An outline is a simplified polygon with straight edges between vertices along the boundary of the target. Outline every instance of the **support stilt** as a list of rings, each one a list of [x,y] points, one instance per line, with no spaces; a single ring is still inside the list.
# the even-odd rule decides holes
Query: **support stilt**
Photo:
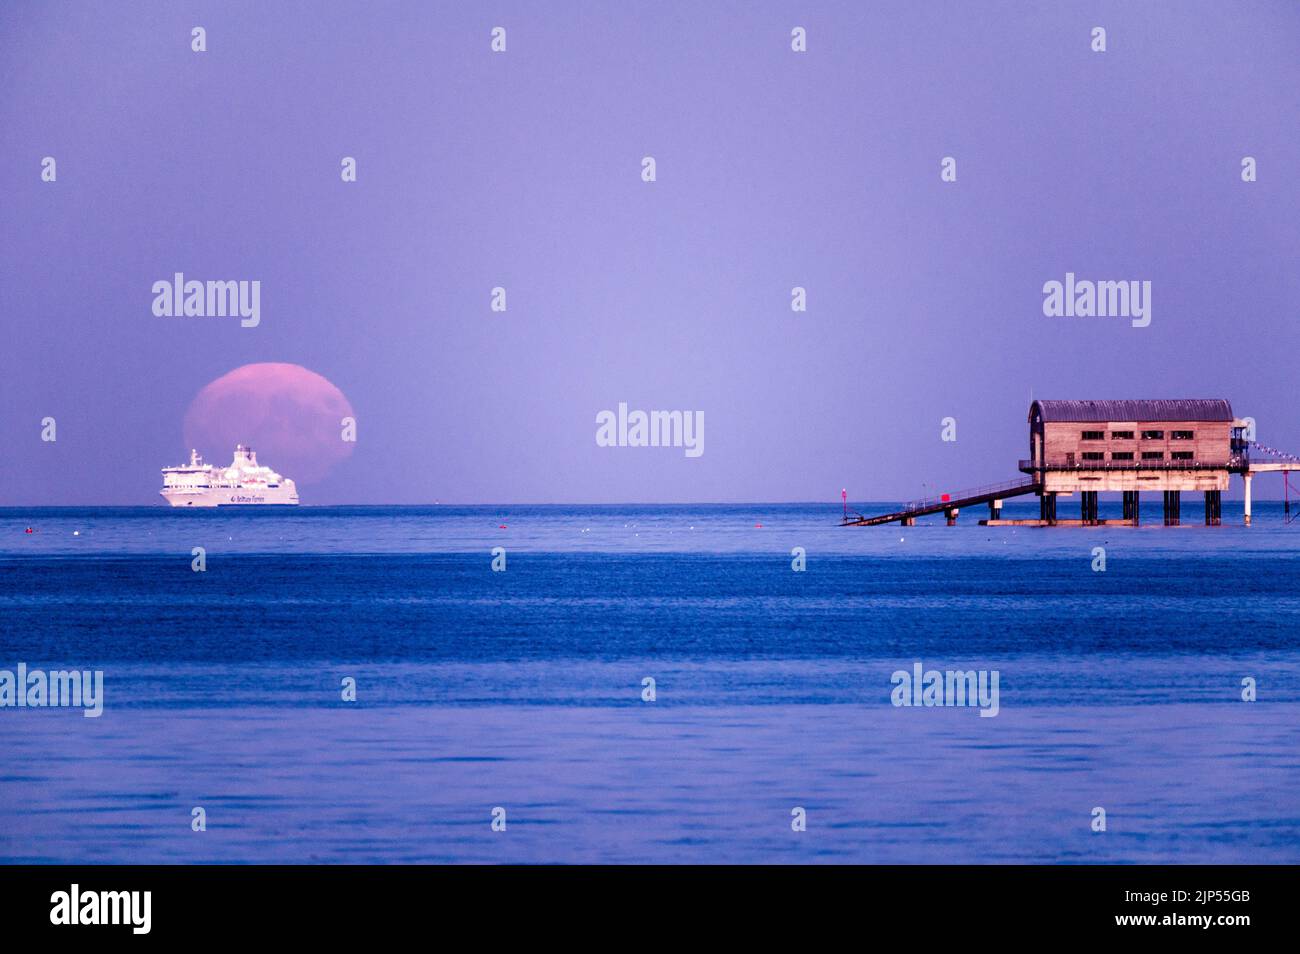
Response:
[[[1217,526],[1221,524],[1221,492],[1217,490],[1205,491],[1205,521],[1207,526]]]
[[[1081,498],[1081,518],[1084,525],[1097,525],[1098,521],[1098,493],[1095,491],[1082,491],[1080,496]]]
[[[1040,518],[1049,525],[1055,525],[1057,521],[1056,506],[1057,501],[1055,492],[1047,492],[1040,495]]]
[[[1164,491],[1164,525],[1169,526],[1176,526],[1180,525],[1180,491]]]
[[[1123,519],[1132,521],[1135,526],[1139,524],[1139,491],[1123,491]]]
[[[1248,472],[1243,475],[1244,483],[1244,526],[1251,526],[1251,512],[1252,508],[1251,491],[1251,485],[1252,475]]]

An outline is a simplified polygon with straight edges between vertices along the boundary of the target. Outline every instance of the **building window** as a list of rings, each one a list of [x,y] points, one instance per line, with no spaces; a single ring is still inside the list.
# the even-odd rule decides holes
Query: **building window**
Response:
[[[1191,460],[1195,457],[1192,452],[1179,451],[1175,451],[1170,454],[1172,460]]]
[[[1142,452],[1142,460],[1163,460],[1164,456],[1163,452]]]
[[[1081,457],[1085,461],[1101,461],[1105,459],[1104,453],[1098,452],[1084,452]]]
[[[1082,434],[1081,439],[1086,441],[1103,440],[1105,436],[1104,431],[1083,431]]]
[[[1134,431],[1112,431],[1111,436],[1112,440],[1130,440],[1134,439]]]
[[[1130,461],[1134,460],[1134,452],[1114,452],[1112,455],[1112,460],[1119,461]]]
[[[1140,433],[1143,440],[1164,440],[1164,432],[1161,430],[1145,430]]]
[[[1175,430],[1171,432],[1171,440],[1194,440],[1194,432],[1185,430]]]

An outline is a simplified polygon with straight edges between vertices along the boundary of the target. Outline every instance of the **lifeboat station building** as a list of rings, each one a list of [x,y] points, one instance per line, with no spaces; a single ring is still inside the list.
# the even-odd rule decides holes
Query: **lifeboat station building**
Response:
[[[1233,472],[1241,470],[1246,422],[1235,419],[1229,401],[1216,399],[1183,400],[1044,400],[1032,402],[1029,413],[1029,458],[1020,462],[1020,471],[1031,476],[1040,500],[1041,520],[1049,525],[1058,523],[1058,496],[1079,494],[1081,523],[1096,525],[1098,493],[1111,492],[1123,495],[1123,523],[1139,524],[1141,493],[1162,494],[1164,524],[1177,525],[1181,518],[1181,496],[1185,491],[1204,494],[1205,523],[1216,526],[1222,519],[1221,497]]]
[[[1300,457],[1255,443],[1250,421],[1235,418],[1230,402],[1220,399],[1186,399],[1182,400],[1036,400],[1029,407],[1029,457],[1019,461],[1020,479],[911,501],[895,512],[870,516],[849,513],[846,499],[843,525],[868,526],[896,522],[909,527],[920,516],[942,512],[952,526],[963,507],[988,504],[987,525],[1055,526],[1140,525],[1142,495],[1161,495],[1164,525],[1180,525],[1183,493],[1203,494],[1206,525],[1222,523],[1222,494],[1234,473],[1244,480],[1244,523],[1251,523],[1251,480],[1260,472],[1282,472],[1285,488],[1291,471],[1300,470]],[[1039,519],[1001,519],[1003,500],[1031,494],[1040,497]],[[1100,493],[1121,494],[1124,514],[1120,520],[1100,520],[1097,513]],[[1079,518],[1058,517],[1059,497],[1078,497]]]

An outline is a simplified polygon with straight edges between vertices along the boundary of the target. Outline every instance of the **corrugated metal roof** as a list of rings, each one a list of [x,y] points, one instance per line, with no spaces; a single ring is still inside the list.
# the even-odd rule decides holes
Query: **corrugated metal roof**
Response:
[[[1040,409],[1044,422],[1084,422],[1088,423],[1154,421],[1212,421],[1231,422],[1234,418],[1229,401],[1220,399],[1177,399],[1171,400],[1038,400],[1031,405],[1029,417],[1032,421],[1035,407]]]

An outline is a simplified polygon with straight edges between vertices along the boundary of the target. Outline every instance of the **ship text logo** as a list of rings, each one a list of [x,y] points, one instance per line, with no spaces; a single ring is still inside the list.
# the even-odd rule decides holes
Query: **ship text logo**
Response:
[[[257,327],[260,322],[260,280],[211,281],[186,280],[183,273],[177,272],[171,281],[161,280],[154,282],[152,288],[154,296],[152,307],[153,315],[160,317],[241,317],[241,327]]]

